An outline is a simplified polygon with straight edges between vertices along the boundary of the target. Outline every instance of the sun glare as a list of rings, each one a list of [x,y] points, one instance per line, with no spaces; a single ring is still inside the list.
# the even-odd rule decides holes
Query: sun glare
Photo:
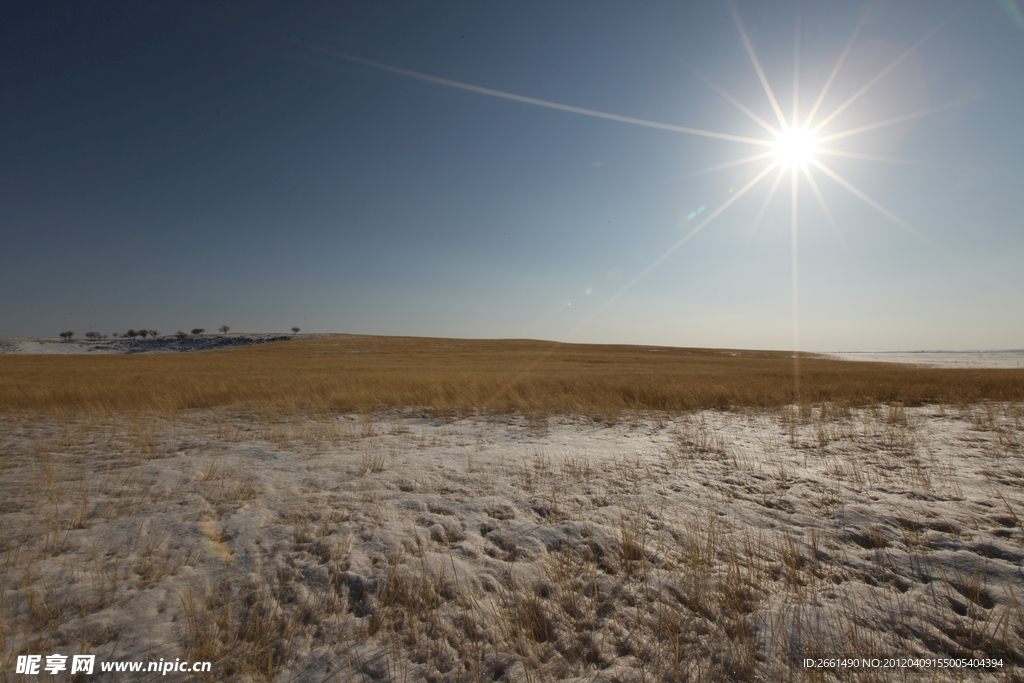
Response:
[[[681,177],[686,178],[759,161],[767,165],[739,190],[729,189],[729,196],[715,209],[709,211],[679,239],[589,316],[581,326],[596,317],[611,303],[641,280],[734,203],[775,171],[776,175],[754,224],[755,229],[784,177],[790,176],[791,204],[793,348],[799,350],[798,269],[798,189],[802,176],[841,241],[842,234],[815,176],[826,176],[922,242],[942,251],[936,244],[823,162],[820,157],[836,156],[881,162],[916,163],[909,160],[829,148],[825,143],[917,118],[955,104],[938,106],[836,132],[818,133],[950,21],[957,12],[952,13],[886,66],[842,104],[820,119],[820,109],[865,24],[861,22],[855,28],[809,112],[802,115],[800,108],[799,10],[796,25],[793,76],[793,105],[791,117],[786,116],[754,50],[733,0],[726,1],[741,39],[777,121],[771,123],[692,67],[692,72],[731,104],[769,133],[767,137],[755,137],[693,128],[594,110],[492,89],[421,73],[322,48],[315,48],[322,53],[374,68],[437,84],[556,110],[692,135],[757,145],[762,151],[752,155],[717,164]]]
[[[783,165],[787,167],[801,166],[811,161],[816,150],[816,141],[814,137],[808,130],[793,128],[781,134],[774,145],[776,158]]]

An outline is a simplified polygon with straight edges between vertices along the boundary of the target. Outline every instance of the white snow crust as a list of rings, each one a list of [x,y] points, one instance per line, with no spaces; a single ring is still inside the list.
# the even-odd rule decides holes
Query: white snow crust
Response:
[[[246,619],[261,618],[290,636],[275,656],[275,681],[434,681],[495,680],[641,681],[684,660],[700,680],[775,680],[801,671],[801,657],[1000,657],[1001,667],[875,671],[876,680],[1018,680],[1022,660],[1024,581],[1024,414],[1020,405],[891,407],[802,414],[798,411],[706,411],[680,417],[648,416],[611,424],[580,418],[471,417],[441,421],[409,410],[374,416],[351,415],[272,419],[222,410],[195,411],[174,419],[0,417],[2,529],[4,547],[5,656],[46,642],[49,649],[71,655],[84,648],[104,659],[148,659],[185,657],[200,639],[219,653],[219,675],[246,650]],[[216,618],[229,612],[237,633],[216,631]],[[538,618],[545,632],[514,630]],[[68,606],[50,621],[39,615],[60,605]],[[821,680],[847,680],[838,668]]]

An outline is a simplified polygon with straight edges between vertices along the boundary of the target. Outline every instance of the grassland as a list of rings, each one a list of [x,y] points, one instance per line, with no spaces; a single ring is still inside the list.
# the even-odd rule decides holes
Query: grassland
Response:
[[[807,355],[796,359],[791,353],[568,344],[520,340],[489,341],[337,335],[203,353],[117,356],[0,356],[0,409],[119,412],[154,411],[167,415],[182,410],[244,404],[272,412],[347,412],[416,407],[444,414],[525,413],[577,414],[610,417],[627,412],[659,411],[676,413],[701,409],[776,408],[792,404],[834,402],[857,406],[885,402],[911,406],[926,403],[961,405],[983,401],[1024,401],[1024,380],[1019,370],[955,370],[845,362]]]
[[[153,677],[162,680],[440,683],[764,681],[1024,681],[1024,390],[1020,371],[931,369],[843,362],[785,353],[550,344],[541,342],[356,337],[338,335],[212,352],[144,356],[0,356],[0,681],[14,681],[17,655],[93,653],[103,660],[209,660],[213,675]],[[804,658],[908,659],[912,667],[805,668]],[[950,659],[990,661],[984,668],[925,664]]]

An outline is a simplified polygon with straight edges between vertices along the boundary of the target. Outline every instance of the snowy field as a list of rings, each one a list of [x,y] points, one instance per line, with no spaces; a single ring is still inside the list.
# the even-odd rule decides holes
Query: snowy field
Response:
[[[470,418],[438,421],[406,411],[377,416],[263,417],[226,410],[195,411],[172,418],[2,416],[0,426],[4,676],[19,652],[88,652],[109,660],[191,659],[215,661],[213,680],[354,681],[538,681],[803,680],[805,657],[911,657],[920,669],[860,669],[865,680],[1019,680],[1024,662],[1024,408],[1015,406],[842,409],[828,405],[810,410],[702,412],[680,417],[649,417],[608,424],[581,419]],[[950,657],[993,660],[989,668],[934,668]],[[853,671],[834,668],[814,680],[853,680]]]
[[[205,350],[264,343],[296,338],[296,335],[272,334],[242,334],[238,335],[213,335],[189,336],[181,340],[173,336],[131,340],[122,339],[96,342],[83,340],[66,341],[54,339],[8,337],[0,337],[0,353],[31,354],[120,354],[180,352]]]
[[[9,410],[0,417],[0,681],[29,680],[15,674],[18,655],[93,654],[101,661],[210,661],[214,671],[204,676],[137,674],[127,680],[475,682],[584,681],[1024,681],[1024,405],[1012,403],[907,407],[880,403],[860,407],[828,402],[818,405],[697,411],[685,414],[636,413],[604,418],[510,414],[442,418],[418,408],[359,414],[234,407],[155,413],[128,410],[83,412]],[[95,343],[5,338],[0,346],[7,353],[136,353],[198,350],[290,339],[290,335],[209,336]],[[1015,356],[1003,354],[904,354],[915,362],[1010,363]],[[896,359],[898,354],[848,354],[858,360]]]
[[[1006,351],[986,351],[964,352],[934,351],[899,352],[866,352],[828,353],[828,357],[845,360],[875,362],[886,362],[933,367],[956,368],[1002,368],[1006,369],[1024,367],[1024,350],[1008,350]]]

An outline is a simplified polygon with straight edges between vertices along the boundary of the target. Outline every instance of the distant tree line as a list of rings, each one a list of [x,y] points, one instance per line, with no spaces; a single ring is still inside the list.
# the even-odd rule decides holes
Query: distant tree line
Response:
[[[123,338],[129,338],[133,340],[138,337],[142,337],[144,339],[151,336],[155,338],[160,334],[157,330],[152,330],[142,329],[138,330],[130,329],[128,331],[119,335]]]

